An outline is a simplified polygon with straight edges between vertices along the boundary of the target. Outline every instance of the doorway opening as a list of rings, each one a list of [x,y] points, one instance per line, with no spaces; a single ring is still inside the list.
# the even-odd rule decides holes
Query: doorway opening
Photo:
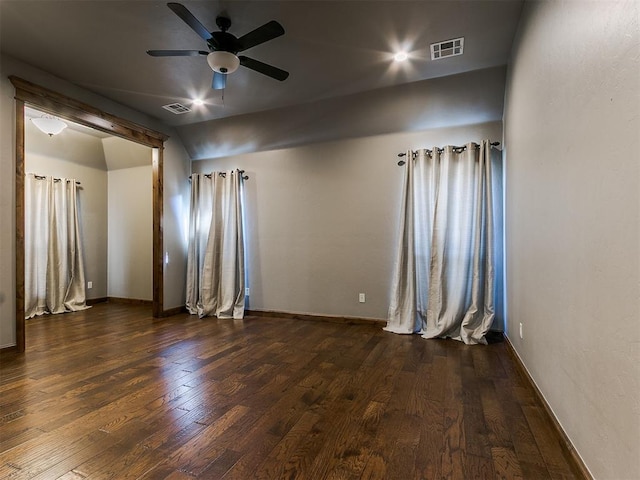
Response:
[[[16,211],[16,347],[19,352],[24,352],[26,345],[25,332],[24,303],[25,299],[24,270],[25,253],[24,238],[25,134],[25,110],[27,106],[63,119],[147,146],[152,148],[152,244],[152,308],[154,317],[163,316],[163,240],[162,235],[163,197],[162,184],[163,148],[168,136],[160,132],[154,131],[63,95],[14,76],[8,77],[15,88],[16,148],[16,175],[15,179]]]

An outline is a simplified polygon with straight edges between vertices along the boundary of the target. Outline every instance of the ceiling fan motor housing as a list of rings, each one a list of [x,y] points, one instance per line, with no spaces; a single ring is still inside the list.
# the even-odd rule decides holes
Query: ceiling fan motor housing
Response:
[[[221,31],[211,32],[212,38],[206,41],[211,51],[216,50],[229,52],[235,54],[239,51],[240,47],[237,38],[233,35],[227,32]]]
[[[227,17],[221,15],[216,18],[216,24],[220,29],[223,32],[225,32],[230,28],[231,24],[231,20]]]

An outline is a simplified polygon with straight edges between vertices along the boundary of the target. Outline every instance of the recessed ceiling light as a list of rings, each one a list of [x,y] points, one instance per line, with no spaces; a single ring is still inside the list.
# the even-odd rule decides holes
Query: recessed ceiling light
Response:
[[[408,59],[408,55],[406,52],[402,51],[397,53],[394,55],[394,61],[400,62],[405,61]]]
[[[193,105],[197,106],[201,106],[204,105],[204,101],[201,99],[194,99],[193,101]]]

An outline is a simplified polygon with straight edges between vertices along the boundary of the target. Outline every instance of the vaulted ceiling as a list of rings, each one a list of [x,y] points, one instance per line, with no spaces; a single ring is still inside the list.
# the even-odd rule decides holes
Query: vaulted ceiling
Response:
[[[217,30],[215,18],[222,13],[232,20],[230,32],[239,37],[273,19],[282,24],[286,34],[249,50],[243,54],[291,72],[289,78],[281,82],[243,67],[229,76],[225,90],[211,90],[212,73],[205,56],[153,58],[145,53],[150,49],[207,49],[206,42],[161,1],[63,0],[0,0],[0,51],[84,88],[157,118],[169,125],[179,126],[244,114],[292,106],[506,64],[522,7],[522,0],[368,1],[312,1],[186,1],[180,2],[210,31]],[[435,61],[430,59],[429,44],[464,36],[464,55]],[[177,102],[192,108],[191,112],[179,115],[167,111],[161,106]],[[408,51],[409,59],[404,63],[393,62],[393,54],[400,50]],[[206,103],[199,107],[192,104],[196,97]]]

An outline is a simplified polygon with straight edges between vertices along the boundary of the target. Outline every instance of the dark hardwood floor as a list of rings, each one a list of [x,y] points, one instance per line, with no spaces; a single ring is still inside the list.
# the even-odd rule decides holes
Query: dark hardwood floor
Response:
[[[149,307],[100,303],[85,312],[41,317],[27,322],[27,350],[25,354],[0,354],[0,478],[33,479],[300,479],[517,479],[580,478],[542,406],[514,363],[504,343],[469,347],[451,340],[431,340],[383,332],[378,325],[353,325],[250,316],[242,321],[201,319],[184,314],[154,321]]]

